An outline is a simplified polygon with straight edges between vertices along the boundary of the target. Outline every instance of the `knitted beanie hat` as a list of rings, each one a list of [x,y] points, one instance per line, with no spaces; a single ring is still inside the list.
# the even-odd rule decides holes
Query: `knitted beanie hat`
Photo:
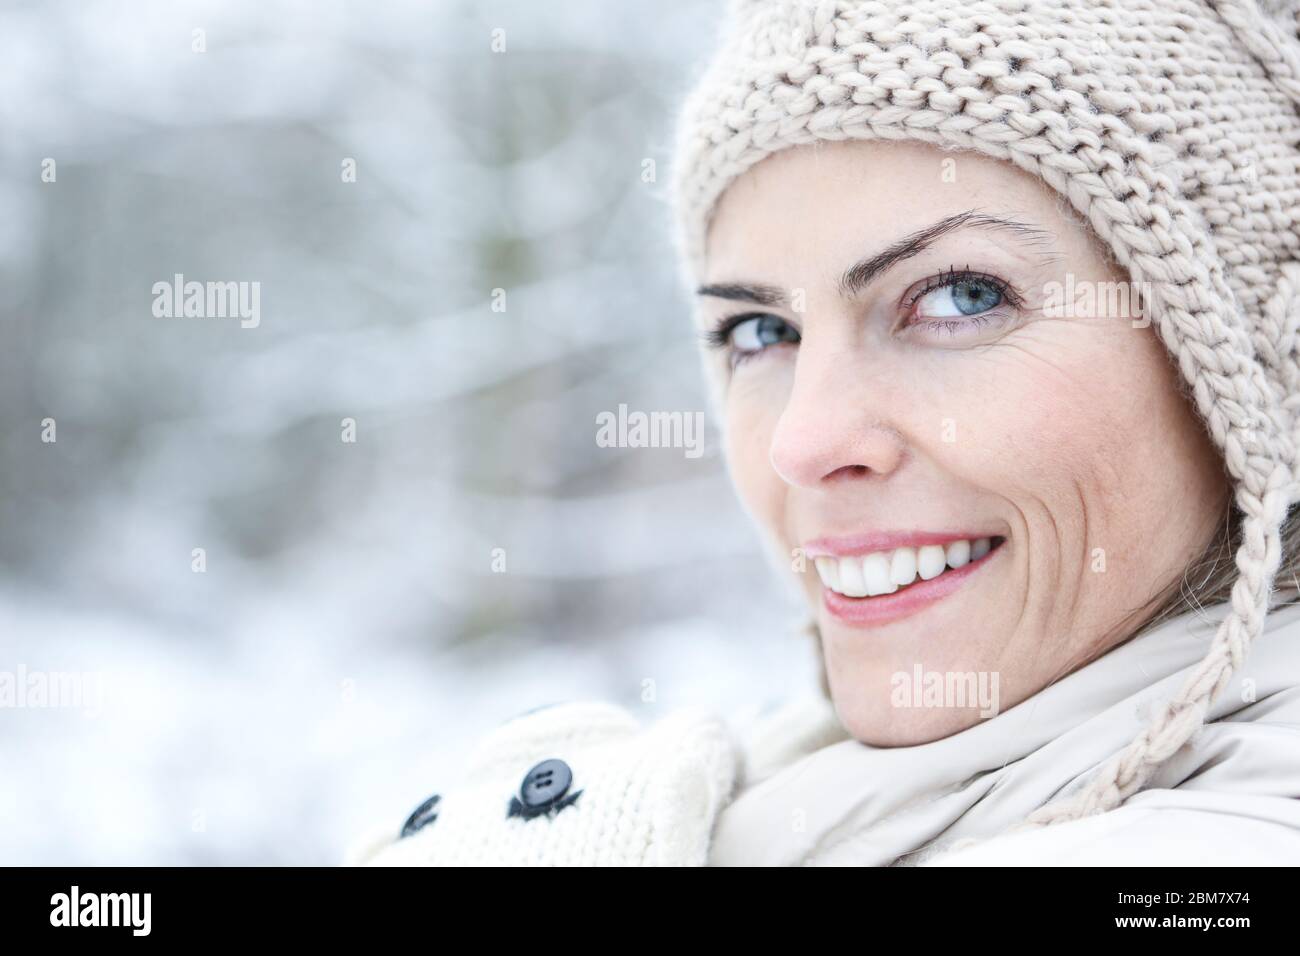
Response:
[[[824,140],[915,140],[1003,159],[1038,177],[1070,203],[1147,296],[1143,307],[1180,371],[1232,478],[1242,535],[1228,610],[1205,658],[1135,740],[1104,763],[1083,786],[1035,811],[1022,826],[1042,826],[1116,808],[1145,785],[1156,768],[1195,733],[1263,625],[1281,556],[1281,528],[1299,491],[1300,397],[1300,0],[733,0],[724,43],[685,105],[679,129],[673,189],[681,253],[693,281],[701,278],[707,229],[716,200],[737,176],[777,150]]]

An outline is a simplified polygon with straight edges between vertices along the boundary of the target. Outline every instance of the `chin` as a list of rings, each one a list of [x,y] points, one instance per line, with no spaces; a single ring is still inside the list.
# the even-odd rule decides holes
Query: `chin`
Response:
[[[966,729],[985,720],[978,708],[914,707],[895,707],[887,694],[883,697],[878,693],[863,693],[863,686],[888,685],[888,677],[858,678],[828,674],[833,704],[838,718],[848,733],[861,743],[881,748],[913,746],[939,740]]]
[[[980,613],[952,607],[952,614],[935,612],[925,628],[904,625],[868,633],[823,619],[819,626],[828,687],[839,720],[854,738],[872,746],[891,747],[921,744],[946,737],[994,717],[1011,704],[1011,683],[998,667],[998,648],[951,641],[951,636],[974,633],[1000,633],[989,620],[981,622]]]

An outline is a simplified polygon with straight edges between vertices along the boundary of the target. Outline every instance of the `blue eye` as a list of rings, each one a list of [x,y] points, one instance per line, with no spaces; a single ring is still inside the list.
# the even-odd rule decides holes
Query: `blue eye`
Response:
[[[933,319],[956,318],[977,315],[995,308],[1005,300],[1004,288],[992,279],[972,276],[947,280],[941,285],[936,285],[917,298],[915,305],[919,318]]]
[[[707,336],[709,342],[716,347],[729,349],[735,361],[755,355],[771,346],[786,343],[797,343],[801,340],[798,330],[779,316],[765,313],[734,316],[725,320]]]

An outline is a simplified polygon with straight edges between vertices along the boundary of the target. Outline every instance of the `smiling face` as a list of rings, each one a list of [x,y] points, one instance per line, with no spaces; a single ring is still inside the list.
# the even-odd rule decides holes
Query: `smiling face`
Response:
[[[804,591],[818,621],[829,685],[839,718],[858,740],[887,747],[939,739],[1009,707],[1129,637],[1212,538],[1230,493],[1220,458],[1179,391],[1177,372],[1132,298],[1125,275],[1044,184],[1008,164],[919,144],[847,142],[784,150],[757,165],[729,186],[713,214],[698,312],[723,389],[728,460],[740,496]]]

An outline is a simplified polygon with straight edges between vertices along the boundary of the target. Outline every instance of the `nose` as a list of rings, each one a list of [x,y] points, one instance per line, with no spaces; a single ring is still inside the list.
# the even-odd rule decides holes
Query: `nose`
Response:
[[[898,469],[906,456],[906,444],[900,431],[891,423],[886,395],[894,390],[889,384],[874,379],[869,370],[861,367],[845,368],[850,359],[842,353],[821,360],[808,350],[800,353],[791,392],[773,434],[769,458],[776,473],[789,485],[814,489],[842,481],[889,475]]]

